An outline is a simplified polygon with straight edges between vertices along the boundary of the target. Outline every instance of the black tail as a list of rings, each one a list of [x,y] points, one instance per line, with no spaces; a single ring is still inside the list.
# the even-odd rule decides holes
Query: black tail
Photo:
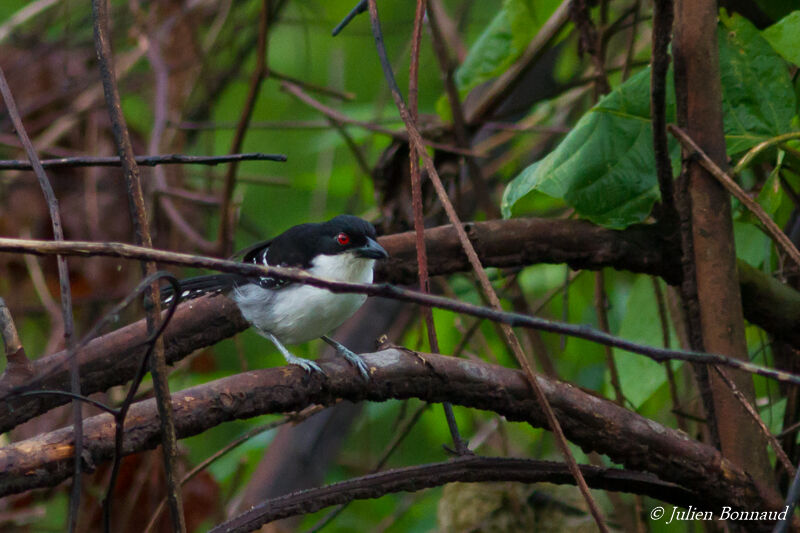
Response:
[[[193,299],[208,294],[218,294],[229,290],[238,285],[247,283],[247,279],[243,276],[234,274],[217,274],[195,277],[180,281],[181,291],[180,297],[181,301]],[[175,295],[172,286],[167,286],[161,290],[160,295],[162,303],[169,304]]]

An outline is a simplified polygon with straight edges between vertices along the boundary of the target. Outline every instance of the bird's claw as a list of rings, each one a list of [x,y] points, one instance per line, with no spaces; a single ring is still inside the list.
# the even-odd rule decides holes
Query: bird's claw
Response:
[[[369,372],[369,367],[361,357],[342,345],[337,346],[337,352],[358,370],[365,381],[369,381],[370,377]]]
[[[299,366],[307,373],[317,372],[325,376],[324,372],[318,364],[312,361],[298,357],[292,357],[291,359],[286,357],[287,363]]]
[[[335,349],[336,353],[344,358],[357,369],[365,381],[369,381],[370,379],[369,367],[361,357],[342,344],[327,336],[321,337],[324,341]]]

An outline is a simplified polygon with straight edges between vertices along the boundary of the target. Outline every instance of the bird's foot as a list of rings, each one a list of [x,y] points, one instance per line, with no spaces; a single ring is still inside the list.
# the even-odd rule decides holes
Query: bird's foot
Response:
[[[299,366],[308,373],[315,372],[325,375],[324,371],[321,368],[318,364],[313,361],[295,356],[290,354],[284,354],[287,363]]]
[[[365,361],[358,355],[340,343],[326,336],[322,339],[334,348],[338,354],[344,358],[359,371],[365,381],[369,381],[370,378],[369,373],[369,368]]]
[[[324,372],[318,364],[312,361],[302,358],[293,355],[274,334],[267,331],[258,329],[259,334],[272,341],[273,343],[283,356],[288,364],[293,364],[299,366],[309,374],[313,371],[325,376]]]

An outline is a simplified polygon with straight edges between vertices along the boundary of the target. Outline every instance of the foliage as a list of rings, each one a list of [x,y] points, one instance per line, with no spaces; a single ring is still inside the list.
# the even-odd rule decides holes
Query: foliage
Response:
[[[644,221],[659,198],[651,138],[649,69],[645,69],[614,90],[583,116],[555,150],[526,169],[509,184],[504,194],[502,206],[504,216],[509,217],[513,206],[520,198],[535,190],[563,200],[581,216],[606,227],[621,228]],[[727,16],[723,10],[719,32],[720,67],[725,129],[728,153],[733,156],[775,136],[793,130],[792,123],[797,118],[797,101],[786,63],[749,21],[738,15]],[[764,32],[786,54],[790,48],[790,37],[783,37],[797,15],[793,14]],[[667,120],[674,123],[674,92],[672,78],[668,77]],[[678,144],[671,138],[670,143],[674,172],[678,170]]]

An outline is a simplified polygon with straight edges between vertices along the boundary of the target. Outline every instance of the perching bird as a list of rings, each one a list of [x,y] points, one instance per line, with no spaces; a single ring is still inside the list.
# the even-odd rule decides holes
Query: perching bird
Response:
[[[307,371],[323,372],[315,362],[295,356],[284,345],[298,344],[321,337],[360,371],[366,380],[369,376],[368,367],[359,356],[326,335],[355,313],[366,300],[366,294],[336,293],[313,286],[266,276],[251,277],[235,274],[216,274],[181,280],[181,299],[192,299],[208,293],[228,292],[243,316],[258,333],[273,342],[289,364],[297,364]],[[308,223],[294,226],[271,240],[256,244],[242,251],[243,261],[265,266],[299,267],[316,277],[349,282],[372,283],[374,262],[389,255],[377,242],[375,228],[368,222],[352,215],[340,215],[324,223]],[[162,291],[162,300],[167,304],[173,297],[172,289],[168,288]]]

